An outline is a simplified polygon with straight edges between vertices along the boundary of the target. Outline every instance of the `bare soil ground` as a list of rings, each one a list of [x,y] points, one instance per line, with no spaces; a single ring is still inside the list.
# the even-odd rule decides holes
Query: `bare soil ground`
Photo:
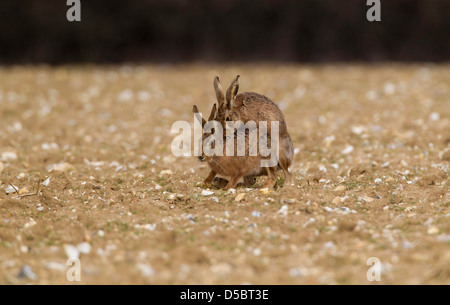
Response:
[[[70,284],[66,276],[68,256],[80,256],[83,284],[370,284],[366,276],[368,258],[379,257],[382,266],[381,284],[450,284],[450,194],[449,190],[450,142],[450,65],[396,65],[370,66],[359,65],[291,66],[261,64],[216,66],[198,65],[162,66],[5,67],[0,69],[0,284]],[[208,173],[208,168],[195,157],[175,158],[171,153],[171,124],[179,119],[193,123],[191,108],[194,103],[207,112],[214,101],[213,76],[219,75],[225,87],[237,74],[241,75],[241,91],[255,91],[271,97],[283,110],[296,151],[292,169],[297,187],[264,194],[258,190],[266,178],[261,177],[253,189],[237,188],[235,195],[216,188],[213,195],[202,195],[201,183]]]

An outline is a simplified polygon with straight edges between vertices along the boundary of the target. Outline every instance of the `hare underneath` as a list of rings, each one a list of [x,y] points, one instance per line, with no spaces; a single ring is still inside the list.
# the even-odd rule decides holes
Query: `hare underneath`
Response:
[[[280,141],[279,154],[279,165],[283,171],[285,176],[285,182],[289,186],[292,182],[292,176],[288,169],[291,166],[294,154],[294,149],[292,141],[288,132],[286,123],[283,114],[278,106],[266,96],[252,92],[245,92],[237,95],[239,88],[239,74],[232,83],[227,91],[226,97],[227,101],[226,106],[226,112],[225,116],[227,121],[241,121],[245,123],[252,121],[258,122],[265,121],[267,122],[267,133],[269,137],[271,133],[271,122],[279,122],[279,137]]]
[[[217,174],[221,175],[231,177],[224,189],[236,188],[240,179],[244,178],[244,185],[249,186],[253,185],[257,176],[267,175],[268,179],[262,188],[274,188],[276,181],[276,171],[282,169],[278,166],[272,167],[261,167],[261,160],[268,159],[271,157],[262,157],[258,152],[256,156],[250,156],[249,138],[251,137],[253,132],[257,132],[257,130],[253,130],[245,134],[245,156],[227,156],[227,137],[223,137],[223,156],[214,155],[210,156],[204,153],[198,158],[203,162],[207,162],[210,168],[210,173],[203,183],[207,186],[211,185]],[[209,148],[214,149],[216,144],[214,140],[209,143],[205,143],[207,139],[212,135],[208,133],[204,133],[202,137],[202,143],[210,146]],[[216,103],[214,105],[209,118],[209,121],[216,119],[217,121],[216,110]],[[234,151],[236,152],[238,148],[235,136],[234,134],[232,139],[232,145],[234,145]],[[193,110],[194,114],[199,112],[196,106],[194,104]],[[203,118],[201,122],[203,128],[206,122]]]

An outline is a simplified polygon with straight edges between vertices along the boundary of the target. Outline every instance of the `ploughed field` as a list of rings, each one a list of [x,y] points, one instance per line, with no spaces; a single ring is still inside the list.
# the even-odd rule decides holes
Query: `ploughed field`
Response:
[[[67,284],[68,257],[79,257],[82,284],[142,284],[371,284],[367,278],[369,258],[378,258],[381,264],[381,284],[450,284],[450,194],[449,190],[450,142],[450,65],[327,65],[323,66],[256,64],[252,65],[106,66],[6,67],[0,68],[0,284]],[[215,99],[212,79],[218,74],[225,88],[237,74],[241,75],[240,92],[253,91],[267,95],[282,108],[296,150],[292,170],[296,187],[272,192],[258,191],[267,177],[260,177],[253,188],[238,188],[234,194],[217,188],[205,189],[200,185],[208,173],[207,165],[194,157],[174,157],[171,152],[171,126],[178,119],[194,123],[192,104],[208,114]],[[284,181],[279,171],[279,185]]]

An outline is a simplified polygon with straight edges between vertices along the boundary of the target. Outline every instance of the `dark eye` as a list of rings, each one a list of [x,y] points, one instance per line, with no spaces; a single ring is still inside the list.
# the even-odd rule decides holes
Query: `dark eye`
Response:
[[[230,121],[231,120],[229,116],[227,116],[226,119],[226,121]]]

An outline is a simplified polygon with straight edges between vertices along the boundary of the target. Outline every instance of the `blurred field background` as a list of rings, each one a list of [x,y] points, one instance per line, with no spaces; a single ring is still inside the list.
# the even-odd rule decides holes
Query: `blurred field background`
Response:
[[[449,190],[450,128],[449,1],[382,1],[382,23],[367,22],[365,1],[165,1],[90,1],[82,1],[82,23],[67,23],[65,1],[1,1],[0,6],[0,284],[69,284],[66,275],[68,257],[79,256],[82,268],[82,284],[367,284],[367,258],[378,257],[382,264],[381,284],[450,284],[450,194]],[[256,91],[271,97],[283,110],[296,151],[292,170],[297,186],[265,194],[256,189],[266,180],[260,177],[254,188],[240,188],[234,193],[200,187],[209,170],[194,157],[175,158],[170,151],[172,123],[180,119],[193,123],[192,104],[207,112],[215,101],[212,80],[218,74],[225,87],[237,74],[241,74],[241,91]]]
[[[449,57],[450,2],[446,0],[382,0],[382,22],[368,22],[366,18],[367,7],[365,0],[303,0],[299,1],[259,0],[238,1],[234,0],[171,0],[167,1],[147,0],[112,0],[106,1],[96,0],[82,1],[82,23],[69,23],[66,19],[66,1],[7,0],[0,3],[0,63],[28,63],[43,62],[55,64],[69,62],[86,62],[105,63],[129,61],[139,62],[230,61],[310,61],[314,62],[359,60],[368,61],[446,61]]]

